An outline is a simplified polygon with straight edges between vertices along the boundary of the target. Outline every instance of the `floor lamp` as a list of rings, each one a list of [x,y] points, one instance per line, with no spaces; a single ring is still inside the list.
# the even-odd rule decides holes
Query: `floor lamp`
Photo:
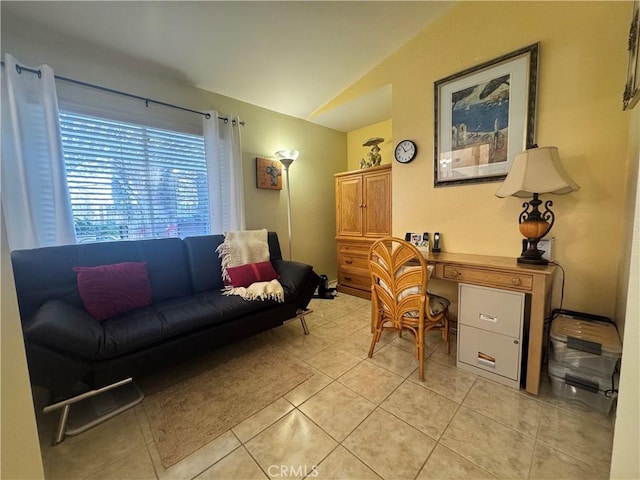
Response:
[[[287,195],[288,232],[289,260],[292,260],[292,238],[291,215],[290,185],[289,178],[289,167],[298,157],[300,153],[296,150],[281,150],[274,153],[276,157],[284,167],[286,173]]]

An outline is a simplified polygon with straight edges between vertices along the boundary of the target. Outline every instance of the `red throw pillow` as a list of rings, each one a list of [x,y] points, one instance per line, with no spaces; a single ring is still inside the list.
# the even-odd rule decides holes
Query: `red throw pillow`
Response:
[[[255,282],[261,282],[274,280],[280,278],[269,260],[265,262],[247,264],[235,267],[229,267],[227,271],[231,279],[231,283],[234,288],[239,287],[247,287]]]
[[[151,304],[151,287],[148,275],[146,262],[126,262],[116,264],[87,267],[74,267],[73,269],[77,274],[78,289],[86,310],[97,320],[104,320],[125,312]]]

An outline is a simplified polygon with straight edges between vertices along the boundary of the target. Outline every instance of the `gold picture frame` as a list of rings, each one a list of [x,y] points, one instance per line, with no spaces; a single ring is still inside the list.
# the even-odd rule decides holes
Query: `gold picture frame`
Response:
[[[282,190],[282,164],[277,160],[259,157],[256,157],[256,186],[261,189]]]
[[[627,77],[623,97],[623,110],[630,110],[637,104],[640,99],[640,62],[639,58],[640,42],[640,1],[636,0],[633,5],[632,18],[629,34],[628,42],[629,60]]]

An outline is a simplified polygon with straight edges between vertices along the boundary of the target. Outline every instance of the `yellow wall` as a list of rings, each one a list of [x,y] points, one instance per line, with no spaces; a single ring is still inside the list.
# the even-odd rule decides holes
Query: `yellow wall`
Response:
[[[568,195],[543,197],[553,200],[557,220],[552,232],[556,240],[556,258],[567,272],[564,308],[613,316],[616,298],[619,247],[623,233],[623,209],[629,114],[621,110],[621,98],[626,75],[627,57],[626,46],[632,2],[464,2],[453,8],[329,104],[334,107],[389,83],[393,85],[393,139],[409,138],[418,142],[418,158],[409,165],[393,165],[393,231],[397,236],[406,231],[440,231],[445,251],[511,256],[519,256],[521,240],[517,225],[522,200],[515,198],[499,199],[493,195],[500,184],[494,183],[433,188],[433,169],[434,81],[535,42],[540,42],[537,130],[536,140],[539,145],[554,145],[558,147],[566,170],[581,187],[580,191]],[[556,284],[556,306],[558,302],[559,280]]]
[[[393,158],[393,153],[394,143],[392,137],[392,120],[387,120],[352,131],[347,133],[347,170],[355,170],[360,168],[360,160],[365,159],[371,147],[364,147],[363,145],[369,138],[378,137],[384,138],[384,141],[378,145],[382,159],[382,164],[389,164]]]
[[[256,189],[256,156],[274,158],[272,153],[285,147],[300,150],[300,157],[290,168],[292,213],[293,259],[313,265],[317,272],[336,279],[335,216],[333,173],[346,170],[346,134],[230,98],[193,87],[188,79],[172,71],[103,50],[97,50],[86,44],[80,46],[70,38],[48,32],[44,28],[16,22],[2,23],[2,52],[9,52],[28,65],[50,64],[56,74],[199,110],[217,109],[221,114],[238,114],[247,124],[242,130],[243,159],[247,229],[264,228],[278,232],[284,257],[288,258],[286,191]],[[201,131],[201,116],[155,106],[145,108],[144,103],[71,85],[63,82],[57,82],[61,107],[70,104],[92,105],[136,118],[159,122],[159,127],[178,122],[195,132]]]

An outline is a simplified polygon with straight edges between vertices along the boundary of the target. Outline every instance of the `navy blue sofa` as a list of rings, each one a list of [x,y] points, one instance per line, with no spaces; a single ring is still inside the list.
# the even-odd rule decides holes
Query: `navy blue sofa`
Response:
[[[222,235],[70,245],[12,252],[12,262],[31,381],[63,397],[83,389],[97,389],[123,379],[143,375],[282,324],[286,320],[294,318],[299,310],[306,308],[317,286],[319,278],[310,265],[283,260],[277,235],[270,231],[268,237],[271,259],[285,293],[285,301],[248,301],[236,296],[222,296],[221,264],[215,249],[225,240]],[[85,309],[79,294],[74,267],[112,264],[121,262],[146,262],[152,290],[152,304],[102,321],[95,320]]]

